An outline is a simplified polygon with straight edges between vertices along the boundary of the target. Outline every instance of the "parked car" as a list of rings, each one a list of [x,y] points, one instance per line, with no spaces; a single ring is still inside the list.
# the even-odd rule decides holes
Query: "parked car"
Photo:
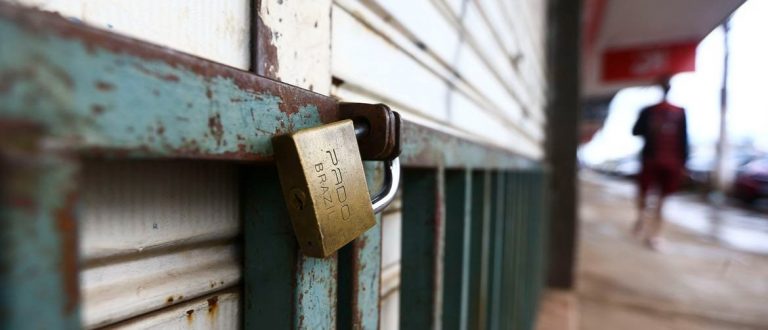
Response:
[[[736,197],[742,200],[750,203],[760,198],[764,198],[768,197],[768,156],[750,161],[739,168],[734,183],[733,192]]]

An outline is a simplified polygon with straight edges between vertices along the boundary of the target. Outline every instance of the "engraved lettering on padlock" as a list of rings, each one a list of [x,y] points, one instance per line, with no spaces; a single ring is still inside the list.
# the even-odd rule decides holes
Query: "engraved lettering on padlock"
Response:
[[[351,210],[349,205],[343,205],[341,209],[341,211],[342,219],[345,220],[345,221],[350,219],[351,217]]]
[[[333,151],[326,151],[326,153],[328,153],[331,159],[332,164],[334,165],[338,165],[338,159],[336,155],[336,150],[334,149],[331,150]]]
[[[341,169],[337,168],[336,169],[332,169],[332,173],[333,172],[336,179],[336,185],[341,185],[339,184],[343,183],[343,177],[341,171]]]

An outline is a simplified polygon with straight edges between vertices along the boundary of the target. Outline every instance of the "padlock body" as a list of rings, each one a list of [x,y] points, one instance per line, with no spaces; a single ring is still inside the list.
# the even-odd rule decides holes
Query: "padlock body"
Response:
[[[284,197],[298,242],[304,254],[316,257],[327,257],[375,225],[375,220],[353,125],[351,119],[314,128],[306,129],[287,135],[278,136],[273,139],[274,154],[277,165]]]

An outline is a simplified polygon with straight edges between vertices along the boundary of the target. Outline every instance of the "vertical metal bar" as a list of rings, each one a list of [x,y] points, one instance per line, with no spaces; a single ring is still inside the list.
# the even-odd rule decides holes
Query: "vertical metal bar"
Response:
[[[297,275],[295,297],[295,307],[294,320],[297,329],[336,329],[337,267],[337,254],[330,257],[322,259],[300,255],[297,267]]]
[[[33,125],[0,122],[0,227],[0,329],[80,329],[79,306],[77,225],[76,205],[77,201],[76,179],[80,164],[47,146],[42,130]]]
[[[491,237],[491,227],[493,223],[492,219],[493,215],[494,201],[496,194],[493,183],[494,176],[491,171],[484,171],[484,196],[483,203],[482,226],[481,262],[480,277],[480,284],[478,310],[478,325],[477,329],[486,329],[488,326],[489,303],[491,270],[491,248],[492,244]]]
[[[500,329],[500,319],[502,291],[501,289],[502,277],[502,268],[504,259],[503,254],[504,243],[503,239],[504,227],[505,203],[505,186],[504,182],[505,176],[504,172],[500,171],[495,173],[493,182],[492,183],[495,194],[493,197],[493,213],[491,218],[493,229],[491,243],[491,265],[489,295],[488,324],[490,329]]]
[[[301,255],[296,242],[289,217],[282,197],[276,169],[272,167],[253,166],[244,168],[243,182],[244,256],[243,278],[244,282],[244,328],[295,328],[302,329],[335,328],[335,305],[329,305],[336,302],[336,256],[325,259],[312,258]]]
[[[295,328],[293,317],[294,289],[297,260],[297,246],[282,195],[275,167],[249,166],[243,168],[242,179],[242,210],[244,238],[244,261],[243,272],[244,294],[243,312],[245,329],[264,328],[286,329]]]
[[[445,241],[445,169],[440,165],[437,169],[437,184],[435,209],[436,211],[434,231],[435,240],[434,249],[434,255],[432,260],[434,269],[432,275],[434,279],[433,292],[433,298],[434,304],[432,311],[433,329],[438,330],[442,329],[442,317],[443,293]]]
[[[484,252],[487,252],[486,245],[487,239],[483,237],[487,233],[485,224],[489,214],[488,210],[490,193],[489,177],[487,171],[476,171],[472,173],[471,188],[472,193],[469,197],[471,204],[470,229],[471,237],[470,242],[469,271],[468,315],[467,326],[471,329],[483,329],[485,325],[481,322],[484,320],[484,294],[482,291],[485,276],[484,265]]]
[[[441,311],[441,297],[437,291],[441,291],[441,286],[442,252],[437,250],[441,247],[443,203],[440,178],[442,173],[441,169],[436,170],[410,169],[404,172],[403,188],[402,235],[401,286],[400,329],[431,329],[439,326],[439,315]]]
[[[517,298],[520,292],[520,287],[527,284],[520,280],[519,275],[520,269],[519,264],[520,260],[519,251],[519,229],[520,219],[519,215],[526,206],[519,201],[520,191],[518,184],[519,180],[519,172],[508,172],[505,182],[506,187],[505,196],[505,202],[507,206],[505,217],[506,226],[504,232],[505,254],[503,270],[503,277],[504,279],[502,289],[504,293],[502,304],[502,322],[500,326],[503,328],[508,328],[517,329],[518,311],[518,304]]]
[[[472,216],[473,204],[472,191],[473,183],[472,185],[473,174],[471,170],[466,170],[464,173],[465,188],[464,193],[464,202],[463,224],[462,251],[462,259],[461,304],[461,309],[459,323],[459,330],[465,330],[469,328],[469,308],[470,304],[469,300],[470,282],[471,253],[472,241]]]
[[[525,328],[529,317],[529,306],[534,303],[529,296],[529,291],[532,284],[530,280],[530,273],[533,269],[531,263],[530,244],[533,237],[531,237],[528,229],[532,220],[533,205],[531,205],[530,196],[530,172],[520,172],[518,183],[520,188],[517,199],[519,204],[524,205],[521,211],[518,215],[517,224],[516,240],[518,241],[516,255],[517,272],[516,277],[519,283],[515,299],[516,315],[515,325],[520,328]]]
[[[470,210],[469,189],[471,189],[471,177],[468,171],[446,171],[445,176],[445,227],[444,280],[442,288],[444,295],[442,310],[442,324],[444,329],[461,329],[466,319],[466,313],[463,308],[466,303],[467,285],[466,277],[468,272],[468,262],[467,258],[469,246],[469,214]]]
[[[339,252],[338,285],[338,311],[339,315],[337,320],[339,329],[377,329],[379,325],[380,306],[379,295],[381,283],[381,244],[382,238],[381,215],[376,215],[376,225]],[[365,162],[367,184],[372,193],[376,193],[383,180],[383,169],[381,162]]]

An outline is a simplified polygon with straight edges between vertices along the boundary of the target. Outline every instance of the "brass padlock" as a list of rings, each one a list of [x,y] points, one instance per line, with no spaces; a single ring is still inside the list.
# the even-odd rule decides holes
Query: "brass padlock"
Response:
[[[289,212],[297,239],[304,254],[316,257],[327,257],[375,225],[374,210],[369,194],[354,128],[352,120],[348,119],[323,126],[301,130],[294,133],[273,138],[273,147],[283,193]]]

